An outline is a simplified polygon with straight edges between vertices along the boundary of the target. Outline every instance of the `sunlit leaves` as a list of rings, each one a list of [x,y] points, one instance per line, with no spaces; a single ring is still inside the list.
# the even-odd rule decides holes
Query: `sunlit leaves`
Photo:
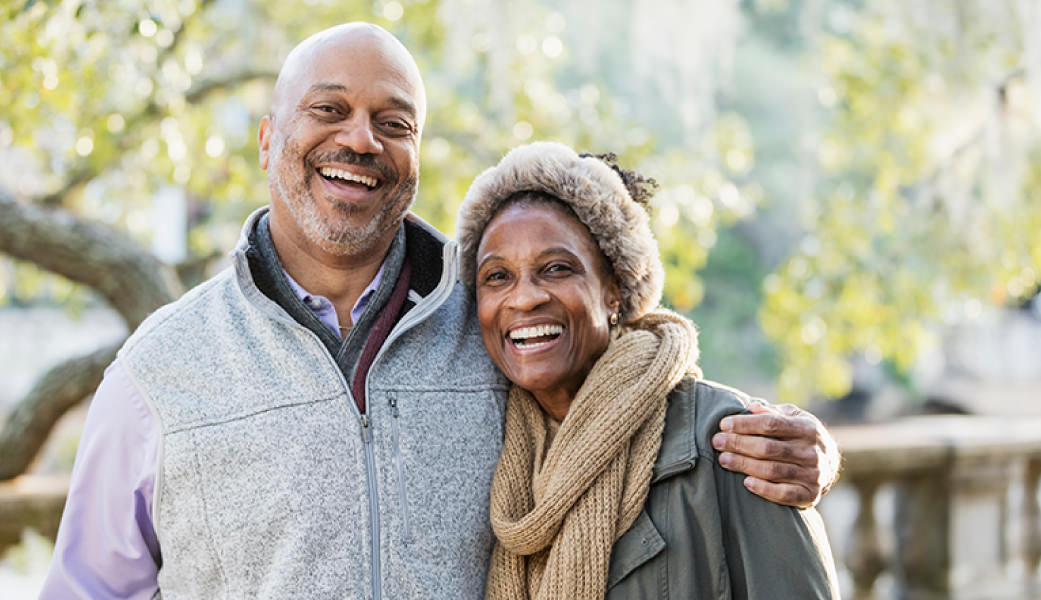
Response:
[[[821,63],[828,81],[821,89],[822,104],[833,111],[817,154],[823,175],[806,224],[812,235],[766,283],[766,300],[759,316],[764,329],[779,345],[785,362],[780,383],[783,396],[798,400],[816,392],[834,396],[848,392],[851,382],[847,360],[858,355],[872,362],[886,360],[906,372],[923,350],[935,341],[935,326],[979,314],[979,301],[1000,304],[1035,294],[1041,271],[1036,250],[1040,214],[1037,148],[1041,141],[1036,104],[1010,102],[1023,83],[1013,67],[1025,56],[1021,41],[1003,13],[972,2],[960,5],[972,19],[955,20],[934,2],[906,3],[876,1],[843,18],[849,27],[823,38]]]
[[[388,27],[414,51],[424,73],[430,104],[423,145],[421,188],[415,209],[439,228],[452,232],[456,210],[473,176],[515,145],[536,139],[556,138],[584,150],[617,152],[626,166],[640,166],[655,153],[655,138],[646,127],[623,118],[630,104],[603,82],[563,71],[570,50],[565,16],[542,4],[510,8],[516,19],[505,27],[478,20],[474,31],[461,30],[455,9],[467,3],[449,1],[353,2],[314,0],[299,4],[264,1],[233,3],[191,0],[86,2],[32,2],[0,25],[6,43],[0,52],[5,84],[0,90],[0,140],[6,141],[4,184],[33,199],[51,196],[67,208],[124,228],[147,243],[155,226],[151,212],[152,196],[169,185],[184,188],[189,206],[188,252],[202,257],[233,245],[243,216],[267,201],[266,179],[256,162],[256,123],[267,109],[273,74],[285,53],[301,38],[344,19],[370,20]],[[692,306],[701,298],[694,273],[702,264],[716,220],[721,176],[699,193],[699,203],[660,226],[672,263],[678,306]],[[705,186],[690,175],[688,162],[674,158],[649,165],[665,186]],[[736,148],[731,167],[739,172],[752,154],[735,116],[721,132],[718,143]],[[503,45],[497,38],[508,31],[511,43]]]
[[[665,302],[685,312],[702,302],[707,293],[699,275],[717,241],[717,229],[753,214],[765,193],[752,176],[757,163],[754,140],[743,116],[733,110],[716,116],[713,89],[737,35],[738,8],[735,2],[697,5],[700,26],[712,36],[693,39],[675,15],[680,8],[638,11],[639,29],[629,40],[638,46],[653,41],[656,54],[636,56],[618,37],[632,26],[633,11],[620,4],[606,7],[604,27],[590,27],[584,11],[547,2],[501,4],[504,14],[491,14],[485,5],[467,0],[307,0],[303,2],[182,0],[87,2],[38,2],[0,24],[5,43],[0,52],[4,83],[0,90],[0,141],[9,141],[7,170],[0,169],[0,181],[28,197],[62,204],[64,208],[121,227],[147,244],[158,226],[151,208],[155,194],[172,186],[184,190],[188,208],[188,259],[222,253],[235,243],[243,217],[268,201],[266,177],[257,164],[257,122],[268,109],[274,72],[290,48],[305,36],[345,20],[368,20],[387,27],[416,55],[427,88],[428,112],[421,149],[420,191],[413,209],[437,227],[451,234],[457,209],[473,177],[518,144],[539,139],[557,139],[584,151],[617,153],[620,163],[656,178],[662,187],[651,215],[668,273]],[[672,40],[706,50],[674,54]],[[43,284],[21,292],[61,296]]]

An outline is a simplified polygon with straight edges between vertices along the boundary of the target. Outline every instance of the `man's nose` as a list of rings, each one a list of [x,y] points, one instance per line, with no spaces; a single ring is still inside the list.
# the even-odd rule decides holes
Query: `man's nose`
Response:
[[[371,119],[367,114],[357,113],[346,120],[336,133],[334,141],[338,144],[347,148],[359,154],[377,154],[382,152],[383,146],[375,136]]]

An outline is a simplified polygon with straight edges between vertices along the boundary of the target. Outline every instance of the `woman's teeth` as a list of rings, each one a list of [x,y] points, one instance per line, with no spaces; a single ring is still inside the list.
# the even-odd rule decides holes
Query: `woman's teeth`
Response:
[[[537,326],[520,328],[510,331],[508,336],[517,348],[525,349],[536,348],[549,343],[563,332],[563,327],[560,325],[539,325]]]
[[[354,174],[344,170],[328,167],[321,167],[318,172],[323,176],[329,178],[336,178],[348,181],[362,184],[370,188],[374,188],[378,182],[377,178]]]

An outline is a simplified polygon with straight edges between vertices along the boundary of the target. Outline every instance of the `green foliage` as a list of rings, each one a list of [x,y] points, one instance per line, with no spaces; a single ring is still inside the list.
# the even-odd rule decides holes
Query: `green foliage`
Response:
[[[724,382],[734,382],[746,387],[750,374],[774,372],[778,358],[773,348],[766,341],[762,332],[757,326],[755,316],[762,302],[763,292],[760,284],[766,272],[751,239],[755,235],[739,223],[734,226],[719,227],[717,241],[700,276],[705,283],[703,300],[690,314],[699,327],[699,342],[701,349],[701,365],[707,378]]]
[[[472,178],[518,143],[553,138],[587,151],[618,153],[621,163],[654,177],[661,185],[651,216],[667,271],[665,302],[701,322],[710,376],[740,379],[728,365],[752,364],[768,375],[778,368],[783,399],[799,401],[814,393],[841,395],[851,386],[850,356],[858,355],[906,370],[932,339],[935,325],[977,313],[981,304],[1014,302],[1035,290],[1041,274],[1041,140],[1038,135],[1036,83],[1026,77],[1024,41],[1035,33],[1015,14],[978,0],[961,3],[833,0],[811,3],[771,0],[707,3],[603,3],[594,11],[579,3],[499,2],[493,10],[478,0],[307,0],[302,2],[183,0],[17,0],[0,7],[0,154],[0,184],[23,196],[122,227],[146,244],[154,233],[153,197],[168,186],[185,189],[189,199],[188,260],[224,252],[235,244],[243,217],[268,201],[266,178],[256,162],[257,121],[267,111],[274,73],[295,42],[337,22],[368,19],[390,29],[415,54],[426,83],[429,107],[421,150],[421,182],[414,211],[450,235],[456,210]],[[80,307],[90,298],[80,289],[26,264],[5,270],[0,303],[39,298]]]
[[[545,4],[508,6],[509,24],[475,18],[461,25],[454,13],[468,5],[466,1],[354,2],[312,0],[301,4],[258,0],[241,3],[183,0],[90,3],[71,1],[27,3],[0,26],[6,44],[0,51],[5,80],[0,96],[0,129],[31,176],[4,183],[32,198],[53,197],[73,211],[124,227],[146,243],[153,233],[152,198],[163,187],[185,188],[190,198],[190,255],[205,256],[232,247],[244,216],[267,201],[266,180],[256,161],[256,125],[267,109],[274,72],[293,44],[311,33],[343,20],[369,20],[387,27],[414,52],[424,75],[430,107],[421,150],[421,187],[414,211],[449,234],[454,228],[455,212],[472,178],[516,144],[535,139],[559,139],[580,149],[617,152],[625,165],[644,167],[664,185],[664,218],[656,220],[671,273],[669,298],[684,311],[700,302],[701,290],[694,273],[704,265],[707,247],[720,213],[726,217],[734,207],[713,208],[721,199],[741,203],[740,190],[712,165],[717,150],[747,166],[753,153],[739,116],[731,115],[699,134],[693,146],[682,135],[661,146],[642,123],[624,116],[632,102],[624,96],[623,82],[583,76],[570,65],[565,18]],[[660,120],[678,122],[677,107],[664,105],[650,113]],[[31,297],[40,290],[32,276],[20,284],[19,297]],[[615,48],[596,47],[602,61],[625,60]]]
[[[1025,58],[1021,37],[1009,35],[1012,24],[982,3],[962,3],[962,19],[952,24],[937,3],[909,6],[876,0],[854,14],[841,4],[833,5],[850,29],[825,33],[820,42],[824,82],[819,94],[830,113],[817,152],[821,174],[816,199],[807,208],[807,234],[789,260],[765,280],[766,299],[760,313],[762,328],[778,345],[785,360],[779,386],[784,397],[799,399],[814,391],[835,397],[850,390],[851,374],[847,360],[858,353],[874,363],[885,359],[904,372],[935,339],[935,326],[979,313],[980,302],[1004,303],[1033,291],[1041,273],[1038,230],[1041,206],[1037,201],[1040,138],[1034,109],[1013,97],[1026,92],[1017,64]]]

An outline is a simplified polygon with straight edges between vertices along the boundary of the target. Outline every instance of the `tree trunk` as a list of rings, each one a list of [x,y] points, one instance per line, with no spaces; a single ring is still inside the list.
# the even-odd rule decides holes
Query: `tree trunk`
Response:
[[[8,547],[20,543],[24,528],[31,528],[42,535],[54,539],[56,535],[64,505],[69,483],[69,475],[44,477],[24,476],[10,482],[0,482],[0,556]]]
[[[78,217],[64,210],[43,208],[16,200],[10,192],[0,187],[0,252],[32,263],[96,290],[120,313],[131,332],[148,314],[179,296],[182,291],[173,269],[154,257],[138,243],[116,229]],[[115,357],[117,345],[99,349],[86,355],[69,360],[47,371],[17,404],[0,430],[0,482],[15,477],[27,469],[55,423],[67,410],[92,393],[100,381],[105,368]]]
[[[105,367],[113,360],[121,343],[102,348],[84,356],[73,358],[50,369],[39,378],[29,393],[20,400],[9,415],[0,433],[0,481],[11,479],[25,472],[44,443],[57,420],[71,408],[93,392],[100,382]]]

